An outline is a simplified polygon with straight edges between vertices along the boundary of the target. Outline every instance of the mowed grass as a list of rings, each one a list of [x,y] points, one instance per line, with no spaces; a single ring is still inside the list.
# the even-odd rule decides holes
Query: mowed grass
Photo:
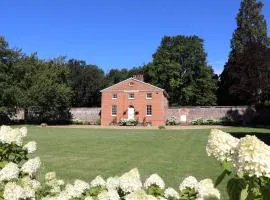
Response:
[[[38,151],[34,154],[41,157],[42,165],[39,175],[41,179],[47,171],[55,171],[58,177],[66,181],[71,182],[78,178],[88,182],[96,176],[101,175],[105,178],[112,176],[119,175],[135,167],[139,169],[141,176],[143,180],[153,173],[158,173],[165,181],[167,186],[171,186],[177,189],[181,181],[186,177],[190,175],[196,176],[198,179],[209,178],[215,179],[220,173],[222,169],[217,161],[212,158],[207,156],[205,149],[207,143],[207,139],[210,129],[188,130],[145,130],[131,129],[127,130],[107,129],[84,129],[62,128],[41,128],[33,126],[28,126],[28,135],[27,140],[35,140],[38,144]],[[270,130],[264,129],[238,128],[224,129],[229,132],[251,132],[270,133]],[[226,200],[225,192],[226,187],[224,182],[219,188]]]

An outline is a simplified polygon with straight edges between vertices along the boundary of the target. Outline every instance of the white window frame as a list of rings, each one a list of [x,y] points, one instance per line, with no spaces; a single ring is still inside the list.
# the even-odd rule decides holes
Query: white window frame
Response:
[[[153,112],[152,105],[148,105],[146,105],[146,116],[152,116]],[[150,106],[151,110],[151,114],[148,114],[148,107]]]
[[[117,93],[113,93],[112,95],[112,99],[117,99],[118,97]],[[116,97],[113,96],[116,95]]]
[[[128,99],[135,99],[135,94],[133,93],[128,93]],[[133,97],[130,97],[130,95],[133,95]]]
[[[146,99],[152,99],[152,93],[146,93]],[[148,94],[151,94],[151,97],[148,97]]]
[[[111,116],[117,116],[117,105],[112,105],[111,110]],[[114,109],[115,107],[115,111]],[[115,113],[115,114],[114,115],[114,113]]]

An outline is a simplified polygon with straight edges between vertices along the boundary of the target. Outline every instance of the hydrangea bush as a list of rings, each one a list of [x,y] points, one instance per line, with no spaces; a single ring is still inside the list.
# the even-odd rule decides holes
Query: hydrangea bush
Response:
[[[266,200],[270,199],[270,147],[260,140],[255,136],[248,135],[240,139],[235,138],[229,134],[217,129],[213,129],[209,136],[208,143],[206,147],[207,154],[217,159],[222,165],[224,170],[215,182],[215,186],[221,183],[221,182],[227,175],[230,178],[227,184],[227,190],[230,200]]]
[[[228,183],[227,187],[229,196],[233,200],[244,199],[248,200],[259,199],[269,199],[270,189],[270,147],[259,140],[254,136],[247,136],[241,139],[237,139],[228,134],[218,130],[212,130],[208,142],[206,149],[208,155],[216,158],[225,167],[224,171],[214,184],[211,179],[198,180],[194,177],[190,176],[184,179],[177,189],[167,187],[162,178],[157,174],[153,174],[143,182],[137,169],[133,169],[120,176],[109,177],[105,180],[102,176],[98,176],[91,181],[76,180],[71,184],[57,178],[55,172],[48,172],[45,176],[45,181],[41,184],[37,179],[36,175],[41,163],[40,158],[36,157],[30,156],[37,148],[36,142],[32,141],[24,145],[23,138],[27,136],[27,128],[17,128],[13,129],[3,125],[0,130],[0,199],[9,200],[114,200],[217,200],[221,199],[220,194],[216,187],[226,175],[232,176]]]

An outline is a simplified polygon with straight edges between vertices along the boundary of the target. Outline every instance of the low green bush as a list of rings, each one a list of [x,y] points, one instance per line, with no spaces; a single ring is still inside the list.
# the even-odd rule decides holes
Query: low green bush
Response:
[[[169,126],[179,125],[180,123],[178,119],[174,116],[169,117],[166,121],[166,125]]]
[[[138,121],[134,119],[121,119],[118,123],[118,125],[123,126],[137,126],[138,125]]]

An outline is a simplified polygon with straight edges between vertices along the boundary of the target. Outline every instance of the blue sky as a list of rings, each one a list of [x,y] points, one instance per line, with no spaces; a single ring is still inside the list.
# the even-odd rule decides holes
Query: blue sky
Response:
[[[233,32],[236,26],[235,18],[240,5],[240,0],[153,0],[77,0],[43,0],[45,1],[29,0],[22,1],[10,0],[1,2],[0,22],[0,35],[4,36],[12,47],[20,47],[25,53],[37,52],[40,57],[46,59],[56,57],[61,55],[73,58],[85,60],[90,64],[95,64],[104,69],[105,72],[112,68],[129,68],[141,65],[152,60],[152,55],[156,50],[160,43],[162,36],[167,35],[172,36],[181,34],[186,35],[197,35],[204,39],[206,52],[208,53],[208,63],[212,65],[216,73],[220,73],[223,69],[223,66],[227,59],[230,48],[230,40]],[[270,0],[264,0],[265,5],[263,12],[268,22],[268,30],[270,21]]]

